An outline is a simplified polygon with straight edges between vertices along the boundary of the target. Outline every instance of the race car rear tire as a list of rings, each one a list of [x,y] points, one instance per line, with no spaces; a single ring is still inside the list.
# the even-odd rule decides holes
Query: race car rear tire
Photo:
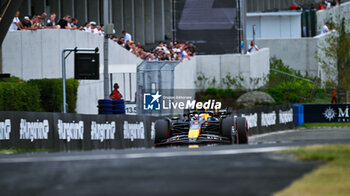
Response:
[[[184,115],[182,116],[186,117],[189,117],[190,111],[189,109],[185,109],[184,111]]]
[[[155,122],[155,143],[157,143],[161,142],[161,141],[169,138],[170,136],[169,122],[167,120],[163,119],[160,119]]]
[[[247,120],[243,117],[237,117],[236,120],[236,133],[238,133],[238,141],[235,143],[240,144],[248,144],[248,131]]]
[[[233,113],[233,111],[232,107],[228,107],[227,110],[227,114],[229,115]]]
[[[228,117],[223,119],[222,118],[221,125],[221,130],[222,136],[226,137],[230,139],[233,144],[235,139],[233,138],[234,134],[233,135],[234,127],[234,119],[232,117]]]

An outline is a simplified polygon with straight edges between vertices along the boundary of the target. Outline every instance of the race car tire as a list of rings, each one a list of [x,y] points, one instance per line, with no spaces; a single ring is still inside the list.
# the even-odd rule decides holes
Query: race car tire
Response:
[[[247,120],[243,117],[237,117],[236,120],[236,133],[238,133],[238,139],[237,144],[248,144],[248,131]]]
[[[169,138],[170,136],[169,122],[166,120],[164,119],[160,119],[155,122],[155,142],[157,143],[161,142],[161,141]]]
[[[221,130],[222,136],[229,138],[230,138],[232,143],[234,142],[234,137],[233,139],[234,133],[233,135],[234,119],[232,117],[228,117],[223,119],[222,118],[221,125]]]
[[[185,109],[184,111],[184,115],[182,116],[188,117],[189,116],[190,110],[189,109]]]
[[[228,107],[227,109],[227,113],[230,114],[234,113],[233,112],[233,111],[232,107]]]

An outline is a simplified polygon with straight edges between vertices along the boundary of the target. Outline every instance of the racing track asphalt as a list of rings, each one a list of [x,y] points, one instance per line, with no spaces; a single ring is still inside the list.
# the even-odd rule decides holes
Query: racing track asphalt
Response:
[[[290,131],[286,131],[265,135],[254,136],[250,138],[252,145],[236,145],[201,147],[196,149],[180,148],[169,148],[122,150],[105,150],[76,152],[38,153],[0,156],[0,195],[270,195],[289,185],[292,181],[297,179],[321,165],[321,162],[305,162],[295,161],[291,155],[278,155],[269,152],[279,149],[315,144],[338,143],[350,143],[350,128],[324,128]]]

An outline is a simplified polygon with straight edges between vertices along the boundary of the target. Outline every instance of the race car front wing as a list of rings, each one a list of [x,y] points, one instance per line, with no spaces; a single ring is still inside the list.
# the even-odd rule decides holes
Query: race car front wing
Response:
[[[172,145],[191,144],[211,144],[215,143],[226,144],[231,144],[232,141],[229,138],[217,135],[209,134],[201,134],[196,138],[189,138],[187,134],[185,135],[178,135],[168,138],[168,139],[154,145],[158,146],[167,145]]]

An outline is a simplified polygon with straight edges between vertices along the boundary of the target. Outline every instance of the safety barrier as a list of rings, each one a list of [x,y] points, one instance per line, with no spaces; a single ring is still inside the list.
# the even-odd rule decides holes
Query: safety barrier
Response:
[[[67,150],[82,150],[97,149],[150,147],[154,146],[155,131],[154,129],[155,121],[162,117],[155,117],[143,115],[93,115],[71,114],[36,112],[16,112],[0,111],[0,148],[28,148],[26,149],[41,148]],[[300,125],[304,122],[350,122],[349,112],[350,104],[305,104],[303,105],[286,105],[244,109],[233,111],[233,115],[245,117],[248,121],[249,133],[251,135],[293,128]],[[113,112],[113,105],[108,102],[107,105],[112,105],[112,114]]]
[[[249,108],[233,111],[233,116],[241,116],[246,118],[248,122],[249,131],[249,135],[259,134],[276,131],[281,130],[293,129],[295,127],[294,124],[293,109],[292,105],[280,105],[278,106],[272,106],[253,108]]]
[[[42,148],[48,149],[71,150],[108,149],[114,148],[118,149],[125,148],[129,148],[150,147],[154,146],[155,130],[154,128],[156,120],[163,117],[155,117],[143,115],[94,115],[72,114],[37,112],[28,112],[0,111],[0,148],[23,148],[27,149]],[[293,107],[289,105],[244,109],[233,111],[233,116],[243,116],[248,120],[249,135],[275,131],[277,130],[290,129],[294,127],[293,116]],[[112,104],[112,110],[102,110],[107,113],[113,112],[113,104],[103,101],[100,108],[105,106],[110,108]]]
[[[0,148],[22,148],[31,149],[38,148],[68,150],[81,150],[98,149],[102,148],[107,149],[112,148],[151,147],[154,143],[154,123],[157,118],[153,117],[118,115],[93,115],[71,114],[36,112],[0,112]]]
[[[301,125],[304,123],[317,123],[338,122],[350,122],[350,111],[349,113],[350,104],[302,104],[304,105],[298,104],[294,104],[296,105],[293,105],[294,110],[294,114],[295,124],[296,127]]]
[[[323,123],[330,122],[350,122],[349,112],[350,104],[305,104],[304,107],[304,122],[307,123],[314,123],[319,122]]]
[[[304,122],[304,105],[300,104],[294,104],[293,107],[294,113],[294,117],[295,127],[297,127],[303,124]]]

